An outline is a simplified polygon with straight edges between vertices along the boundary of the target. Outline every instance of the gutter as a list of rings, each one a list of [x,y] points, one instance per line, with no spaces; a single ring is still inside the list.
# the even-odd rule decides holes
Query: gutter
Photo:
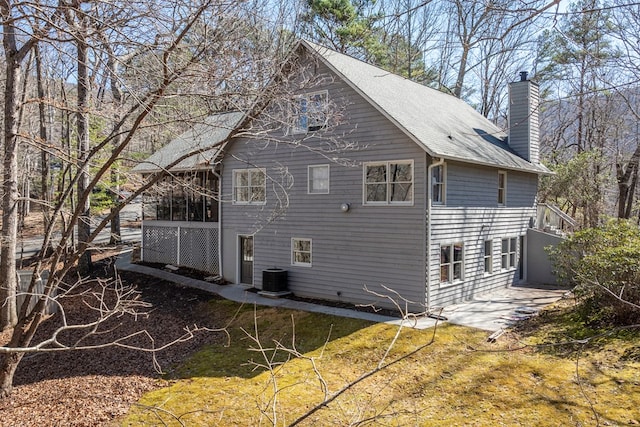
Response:
[[[426,214],[427,218],[426,225],[426,249],[427,253],[426,258],[426,308],[427,316],[432,316],[431,297],[431,280],[430,276],[431,258],[431,225],[432,203],[432,169],[436,167],[444,165],[445,159],[441,157],[437,161],[430,164],[427,168],[427,195],[426,208],[427,206]]]

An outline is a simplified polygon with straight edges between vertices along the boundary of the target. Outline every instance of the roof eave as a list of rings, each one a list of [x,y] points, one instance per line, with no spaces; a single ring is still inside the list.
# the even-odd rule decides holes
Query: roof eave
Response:
[[[525,167],[521,167],[502,164],[497,164],[493,163],[467,159],[468,158],[461,158],[444,154],[436,154],[431,157],[442,158],[446,160],[454,161],[483,166],[507,170],[517,171],[531,173],[539,175],[551,175],[555,174],[542,165],[541,164],[539,168],[533,165],[529,168]]]

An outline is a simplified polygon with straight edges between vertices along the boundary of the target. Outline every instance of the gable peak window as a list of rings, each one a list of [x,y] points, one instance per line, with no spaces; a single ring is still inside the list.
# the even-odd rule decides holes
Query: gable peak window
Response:
[[[413,204],[413,160],[400,161],[374,162],[364,164],[364,204]]]
[[[293,133],[305,133],[322,129],[326,127],[327,122],[328,92],[325,90],[304,94],[296,97],[293,101]]]

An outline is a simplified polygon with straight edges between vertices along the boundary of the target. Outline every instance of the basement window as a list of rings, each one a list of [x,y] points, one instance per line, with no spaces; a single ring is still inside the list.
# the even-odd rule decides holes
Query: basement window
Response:
[[[505,270],[515,268],[515,264],[517,247],[517,238],[506,238],[502,239],[501,252],[501,268]]]
[[[299,266],[312,267],[312,240],[304,238],[291,238],[292,259],[291,264],[295,266]]]
[[[463,243],[459,242],[459,243],[440,245],[440,283],[443,284],[459,282],[463,280],[464,269],[463,254]]]
[[[491,274],[493,271],[493,257],[492,240],[484,240],[484,251],[483,255],[484,261],[484,274]]]

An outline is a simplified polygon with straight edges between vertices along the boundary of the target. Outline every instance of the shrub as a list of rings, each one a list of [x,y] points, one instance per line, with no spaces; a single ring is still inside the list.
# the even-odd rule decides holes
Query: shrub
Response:
[[[640,246],[640,228],[629,221],[612,219],[602,226],[583,230],[576,232],[551,251],[559,281],[565,284],[575,286],[575,291],[582,301],[582,311],[589,321],[605,321],[620,324],[629,324],[640,320]]]

